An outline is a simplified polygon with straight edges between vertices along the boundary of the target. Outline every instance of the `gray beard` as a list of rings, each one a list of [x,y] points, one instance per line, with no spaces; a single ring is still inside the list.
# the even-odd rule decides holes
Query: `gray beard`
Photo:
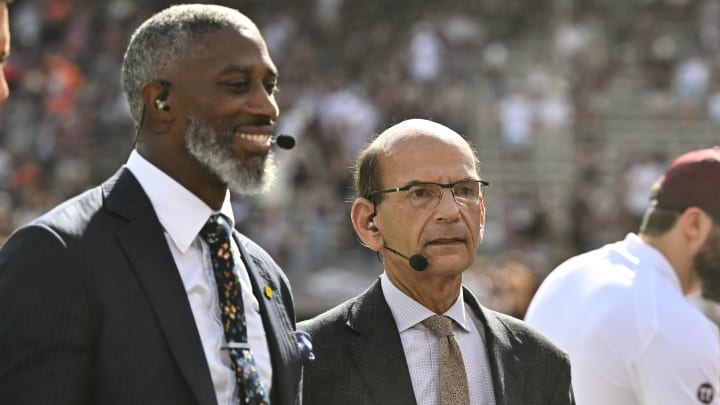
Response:
[[[276,169],[272,152],[262,156],[254,156],[242,161],[232,154],[232,132],[217,134],[210,125],[189,116],[187,129],[184,137],[186,148],[194,158],[213,172],[228,188],[232,192],[246,195],[259,194],[267,191],[273,183],[276,177]]]

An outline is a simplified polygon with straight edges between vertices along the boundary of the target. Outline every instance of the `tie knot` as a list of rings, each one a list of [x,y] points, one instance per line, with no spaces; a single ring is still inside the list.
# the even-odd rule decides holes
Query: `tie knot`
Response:
[[[448,317],[440,315],[434,315],[422,321],[422,324],[432,331],[436,336],[441,337],[453,336],[452,325],[452,320]]]
[[[212,246],[219,242],[221,243],[229,240],[231,232],[230,225],[226,218],[220,214],[216,214],[211,216],[200,231],[199,234],[206,242]]]

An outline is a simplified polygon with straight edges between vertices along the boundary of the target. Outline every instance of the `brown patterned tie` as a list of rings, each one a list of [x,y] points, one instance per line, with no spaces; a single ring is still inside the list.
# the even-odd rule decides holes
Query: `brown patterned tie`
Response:
[[[440,385],[440,405],[470,405],[469,394],[467,377],[461,351],[457,341],[452,330],[452,320],[447,317],[439,315],[434,315],[421,322],[431,331],[440,338],[439,353]]]

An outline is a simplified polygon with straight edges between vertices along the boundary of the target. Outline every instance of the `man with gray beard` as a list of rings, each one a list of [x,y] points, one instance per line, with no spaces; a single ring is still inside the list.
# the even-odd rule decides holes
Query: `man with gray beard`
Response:
[[[275,97],[278,75],[259,30],[252,21],[238,11],[221,6],[196,4],[172,6],[147,19],[133,34],[122,63],[122,83],[136,127],[136,146],[125,165],[105,183],[64,203],[14,233],[0,251],[0,402],[11,404],[300,404],[302,363],[311,356],[305,335],[295,331],[294,305],[287,277],[264,250],[234,229],[229,191],[246,194],[266,191],[274,177],[270,135],[279,112]]]

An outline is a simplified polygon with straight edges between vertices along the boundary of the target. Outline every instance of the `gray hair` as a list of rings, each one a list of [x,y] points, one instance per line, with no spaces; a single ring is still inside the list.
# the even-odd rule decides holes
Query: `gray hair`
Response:
[[[190,55],[200,55],[208,49],[202,41],[204,35],[224,28],[233,28],[240,32],[248,30],[258,31],[257,27],[250,19],[238,11],[224,6],[203,4],[184,4],[170,7],[157,13],[144,22],[132,35],[123,60],[121,77],[122,85],[136,128],[140,125],[143,109],[142,88],[152,81],[161,79],[177,65],[180,60]]]

